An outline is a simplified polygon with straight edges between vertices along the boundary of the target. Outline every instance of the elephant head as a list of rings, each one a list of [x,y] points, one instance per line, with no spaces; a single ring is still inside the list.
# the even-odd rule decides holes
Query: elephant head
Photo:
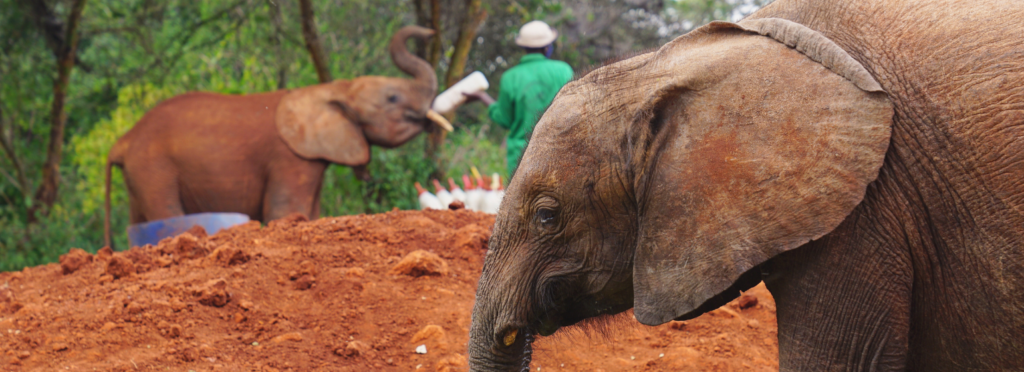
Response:
[[[398,68],[411,75],[413,79],[368,76],[347,80],[341,80],[293,90],[282,98],[276,114],[276,125],[280,134],[291,149],[304,158],[321,159],[352,166],[359,166],[370,162],[370,144],[390,148],[404,144],[422,131],[433,128],[432,122],[450,131],[451,127],[443,118],[429,109],[437,90],[436,74],[430,64],[408,52],[406,40],[413,36],[424,39],[434,34],[433,30],[409,25],[399,30],[392,38],[389,49],[393,61]]]
[[[877,174],[888,146],[893,110],[889,99],[865,68],[822,34],[780,18],[729,23],[714,22],[664,45],[659,50],[598,69],[564,87],[540,120],[503,200],[479,283],[470,336],[469,350],[471,370],[521,370],[528,365],[533,334],[547,335],[588,318],[633,309],[636,319],[649,326],[694,317],[738,296],[737,285],[767,259],[829,233],[854,209]]]

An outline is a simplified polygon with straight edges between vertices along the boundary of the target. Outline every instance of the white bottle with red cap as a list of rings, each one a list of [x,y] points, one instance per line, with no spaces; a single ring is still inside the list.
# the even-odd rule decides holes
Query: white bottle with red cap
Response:
[[[417,191],[419,201],[419,205],[421,210],[432,209],[438,209],[436,210],[444,209],[439,199],[421,186],[419,182],[415,182],[414,185]]]
[[[443,208],[448,208],[448,206],[454,199],[449,191],[443,187],[437,179],[433,179],[432,182],[435,188],[436,196],[440,202]]]
[[[480,210],[480,196],[481,190],[476,188],[476,186],[468,175],[462,174],[462,183],[466,188],[466,209],[473,210]]]
[[[465,203],[466,201],[466,195],[464,191],[458,186],[452,178],[448,178],[449,190],[451,194],[453,199]]]
[[[493,173],[491,180],[491,186],[483,201],[483,206],[481,207],[481,211],[494,214],[498,212],[504,193],[500,177],[497,173]]]

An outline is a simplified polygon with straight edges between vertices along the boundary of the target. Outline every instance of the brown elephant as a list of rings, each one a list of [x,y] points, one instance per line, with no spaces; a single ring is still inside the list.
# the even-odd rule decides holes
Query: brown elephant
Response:
[[[654,326],[675,319],[688,319],[717,308],[763,280],[776,301],[781,370],[810,370],[1024,371],[1024,31],[1024,6],[1018,1],[891,0],[778,0],[738,23],[715,22],[680,37],[653,52],[601,68],[565,86],[541,118],[503,200],[480,278],[470,333],[469,358],[471,371],[519,371],[529,367],[532,339],[596,316],[633,310],[638,322]]]
[[[331,82],[297,89],[247,95],[227,95],[199,92],[183,94],[163,102],[152,109],[130,130],[116,142],[109,153],[106,171],[106,243],[110,245],[110,173],[112,165],[122,167],[129,195],[131,222],[136,223],[201,212],[237,212],[264,222],[297,212],[312,218],[319,214],[319,197],[324,172],[330,163],[363,168],[370,160],[370,144],[390,148],[401,145],[436,123],[448,130],[451,126],[429,108],[437,90],[436,75],[430,64],[407,51],[406,41],[409,37],[426,38],[434,34],[432,30],[408,25],[394,35],[389,46],[391,57],[398,68],[414,77],[410,79],[369,76]]]

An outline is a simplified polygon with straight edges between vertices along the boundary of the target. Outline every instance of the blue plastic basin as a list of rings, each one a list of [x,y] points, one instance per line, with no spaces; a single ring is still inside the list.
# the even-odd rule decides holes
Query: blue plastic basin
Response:
[[[156,245],[162,239],[175,236],[185,232],[196,225],[202,226],[208,234],[212,235],[222,229],[245,223],[250,220],[247,215],[239,213],[198,213],[130,225],[127,229],[130,246],[142,246],[148,244]]]

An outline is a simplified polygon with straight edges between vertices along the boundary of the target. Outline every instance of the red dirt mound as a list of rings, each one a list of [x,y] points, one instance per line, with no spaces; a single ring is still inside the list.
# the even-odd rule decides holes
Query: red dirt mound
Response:
[[[415,212],[407,211],[306,221],[300,217],[277,220],[262,228],[255,222],[228,229],[210,237],[199,231],[163,241],[159,244],[117,253],[105,249],[94,255],[73,248],[59,263],[0,274],[0,370],[137,371],[458,371],[466,369],[466,345],[475,290],[494,216],[464,210]],[[761,285],[744,298],[694,320],[649,328],[638,324],[627,314],[615,318],[602,331],[568,331],[538,340],[532,369],[545,371],[778,370],[774,302]]]

